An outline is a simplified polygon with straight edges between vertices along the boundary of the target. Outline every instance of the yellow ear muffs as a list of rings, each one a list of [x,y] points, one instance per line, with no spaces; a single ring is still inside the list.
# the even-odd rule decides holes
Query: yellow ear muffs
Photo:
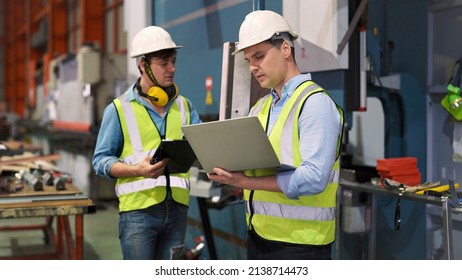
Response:
[[[174,82],[173,85],[169,87],[164,90],[163,88],[156,86],[151,87],[148,91],[147,94],[154,103],[155,105],[163,107],[164,106],[169,102],[169,100],[173,99],[177,96],[178,92],[178,90],[177,86]],[[169,92],[168,94],[166,91],[167,89]]]
[[[164,106],[168,103],[169,99],[167,93],[161,88],[157,86],[154,86],[148,89],[147,95],[152,98],[153,102],[155,105],[163,107]]]

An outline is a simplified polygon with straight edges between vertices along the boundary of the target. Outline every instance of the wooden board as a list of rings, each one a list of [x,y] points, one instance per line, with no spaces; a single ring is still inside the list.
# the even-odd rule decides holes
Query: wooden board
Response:
[[[44,201],[30,202],[25,202],[0,204],[0,219],[35,217],[46,217],[53,216],[90,214],[96,212],[96,207],[93,201],[87,198],[88,199],[70,200]]]
[[[1,141],[0,144],[2,144],[9,149],[14,150],[20,150],[37,151],[41,151],[43,147],[36,145],[20,141],[12,140],[4,140],[6,141]]]
[[[93,206],[94,204],[93,200],[88,198],[86,199],[67,200],[49,201],[39,201],[31,203],[29,202],[23,203],[1,204],[0,205],[0,213],[3,209],[20,208],[27,208],[56,207],[73,207],[71,206],[78,207]]]
[[[3,165],[9,165],[17,163],[32,162],[40,160],[47,161],[55,161],[60,159],[60,155],[58,154],[43,155],[39,156],[32,154],[27,154],[25,155],[9,157],[1,157],[0,160],[0,167]]]
[[[44,186],[44,189],[41,191],[35,191],[31,188],[25,184],[22,190],[14,193],[0,193],[0,198],[6,198],[10,197],[13,198],[33,196],[39,196],[62,195],[69,195],[82,194],[82,192],[74,185],[70,183],[66,183],[65,187],[67,188],[64,190],[57,190],[52,186]]]

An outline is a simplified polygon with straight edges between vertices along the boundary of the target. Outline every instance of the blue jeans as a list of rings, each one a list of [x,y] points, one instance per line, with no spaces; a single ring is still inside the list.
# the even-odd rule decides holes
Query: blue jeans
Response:
[[[119,237],[121,245],[124,260],[162,260],[177,259],[182,258],[186,228],[188,207],[178,203],[168,197],[164,202],[152,206],[145,209],[120,213],[119,222]]]

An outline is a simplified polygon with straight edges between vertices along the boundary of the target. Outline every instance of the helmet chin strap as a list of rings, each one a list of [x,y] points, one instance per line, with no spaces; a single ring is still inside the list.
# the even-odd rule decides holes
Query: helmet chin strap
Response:
[[[142,58],[145,71],[152,83],[156,86],[161,87],[160,85],[154,76],[152,71],[149,65],[148,60],[144,57]]]

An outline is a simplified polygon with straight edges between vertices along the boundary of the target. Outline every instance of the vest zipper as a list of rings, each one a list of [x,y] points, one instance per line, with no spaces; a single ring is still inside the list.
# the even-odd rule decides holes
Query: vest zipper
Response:
[[[249,219],[249,223],[248,230],[252,230],[253,228],[252,224],[252,220],[254,213],[253,202],[254,190],[251,190],[249,196],[249,214],[250,212]]]

